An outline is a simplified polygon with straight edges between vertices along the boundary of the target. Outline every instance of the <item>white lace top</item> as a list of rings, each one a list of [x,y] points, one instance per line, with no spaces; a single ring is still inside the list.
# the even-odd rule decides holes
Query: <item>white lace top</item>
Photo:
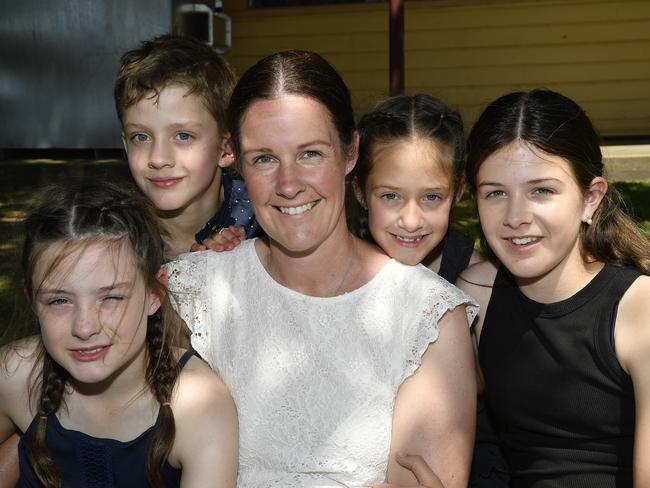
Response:
[[[179,312],[193,332],[192,345],[229,387],[237,406],[240,426],[240,446],[239,487],[364,487],[384,482],[390,445],[394,399],[400,384],[415,371],[426,348],[438,335],[437,321],[448,310],[460,304],[468,304],[467,313],[470,323],[477,312],[474,302],[465,294],[423,266],[405,266],[391,259],[368,284],[349,293],[329,298],[307,296],[282,286],[270,277],[258,258],[253,240],[248,240],[232,252],[220,253],[209,251],[184,255],[167,266],[170,288],[176,300]]]

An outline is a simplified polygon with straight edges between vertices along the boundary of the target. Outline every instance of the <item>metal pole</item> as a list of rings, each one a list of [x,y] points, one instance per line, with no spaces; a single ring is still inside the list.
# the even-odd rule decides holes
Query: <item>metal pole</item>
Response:
[[[390,95],[402,94],[404,91],[404,0],[389,0],[390,13],[389,24],[389,73]]]

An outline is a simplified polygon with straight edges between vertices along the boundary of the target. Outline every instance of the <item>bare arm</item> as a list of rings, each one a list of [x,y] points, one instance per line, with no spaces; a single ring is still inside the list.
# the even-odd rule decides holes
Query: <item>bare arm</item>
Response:
[[[438,339],[429,346],[416,373],[405,381],[399,389],[395,405],[387,480],[391,484],[402,486],[417,486],[419,482],[412,470],[405,467],[395,458],[398,453],[420,456],[447,488],[466,487],[471,459],[475,422],[475,410],[476,390],[473,355],[468,324],[463,305],[446,313],[439,322],[440,333]]]
[[[172,406],[176,420],[176,437],[169,461],[181,464],[182,471],[181,488],[213,486],[232,488],[236,487],[238,455],[238,421],[234,403],[226,387],[205,363],[193,357],[183,370]]]
[[[468,267],[459,277],[456,282],[457,286],[475,299],[479,304],[480,308],[479,313],[471,326],[471,334],[475,360],[475,369],[477,381],[477,389],[479,394],[484,393],[484,379],[480,367],[478,355],[478,345],[485,315],[491,296],[493,283],[498,269],[489,261],[482,261]]]
[[[633,382],[636,411],[633,467],[634,487],[638,488],[650,486],[650,466],[647,461],[650,457],[650,353],[650,312],[647,307],[650,294],[650,276],[642,276],[637,279],[624,295],[619,305],[615,331],[616,352],[621,364],[631,377]]]
[[[18,443],[20,439],[20,429],[25,429],[31,419],[31,414],[27,407],[27,378],[33,363],[31,355],[34,349],[34,341],[27,340],[17,346],[13,344],[5,347],[0,353],[3,363],[0,367],[0,488],[14,487],[19,478],[18,455]]]
[[[484,318],[491,296],[493,283],[497,273],[497,269],[494,264],[488,261],[482,261],[468,267],[468,268],[461,273],[455,284],[459,288],[464,291],[472,297],[479,303],[480,309],[479,313],[471,326],[472,330],[477,342],[479,341]]]
[[[0,488],[13,488],[18,481],[19,476],[18,459],[18,443],[20,438],[18,434],[14,433],[0,445]]]

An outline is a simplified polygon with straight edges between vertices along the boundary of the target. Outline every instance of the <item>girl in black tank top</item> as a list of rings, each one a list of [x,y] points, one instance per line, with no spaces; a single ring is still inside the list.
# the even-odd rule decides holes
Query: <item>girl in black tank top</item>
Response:
[[[237,421],[234,404],[226,389],[207,365],[174,346],[186,341],[180,321],[168,307],[162,269],[164,247],[160,231],[146,201],[136,193],[104,184],[54,186],[42,195],[42,203],[26,218],[23,257],[26,293],[38,322],[40,334],[6,345],[0,353],[0,443],[12,434],[14,428],[23,433],[19,446],[20,476],[18,487],[114,487],[235,486],[237,463]]]
[[[468,268],[458,284],[479,301],[483,310],[475,327],[488,411],[510,465],[512,487],[615,487],[650,486],[650,470],[645,468],[650,448],[650,354],[650,312],[647,306],[650,288],[650,241],[616,204],[605,179],[598,138],[583,110],[573,101],[555,92],[537,90],[509,94],[488,105],[468,137],[467,174],[477,203],[485,246],[495,259]]]

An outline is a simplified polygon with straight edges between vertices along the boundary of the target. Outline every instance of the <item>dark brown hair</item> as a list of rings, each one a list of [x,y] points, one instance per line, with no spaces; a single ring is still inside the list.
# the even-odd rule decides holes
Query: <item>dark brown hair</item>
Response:
[[[228,127],[231,135],[234,153],[237,158],[240,154],[240,130],[241,122],[247,110],[255,101],[276,98],[283,94],[291,94],[311,98],[319,102],[327,108],[340,139],[344,147],[349,147],[352,142],[355,129],[354,118],[349,91],[337,71],[322,56],[308,51],[290,50],[276,53],[262,59],[245,72],[233,90],[228,110]]]
[[[441,100],[426,94],[400,95],[383,100],[370,112],[364,115],[359,122],[358,127],[360,137],[359,154],[356,166],[350,176],[356,179],[363,192],[367,179],[372,170],[374,154],[380,146],[393,144],[406,139],[421,138],[430,140],[450,149],[451,157],[443,163],[443,170],[451,176],[453,195],[454,200],[463,187],[465,166],[464,155],[465,147],[462,118],[458,112],[452,110]],[[360,236],[372,241],[368,228],[367,219],[363,211],[359,210],[360,222],[351,226]]]
[[[217,122],[222,135],[225,131],[226,123],[226,110],[231,91],[235,83],[235,76],[228,64],[221,56],[208,46],[193,38],[167,34],[142,43],[138,48],[127,52],[121,57],[121,65],[114,84],[114,99],[118,116],[123,125],[125,110],[147,97],[157,98],[161,90],[170,85],[179,84],[187,87],[189,94],[197,95]]]
[[[94,243],[106,244],[108,251],[125,245],[132,250],[135,267],[144,280],[146,288],[164,297],[165,289],[156,277],[164,258],[164,244],[150,203],[138,193],[103,183],[51,187],[43,193],[38,204],[25,221],[25,238],[22,263],[28,300],[32,303],[38,290],[34,289],[33,276],[35,267],[45,250],[54,244],[63,245],[62,250],[53,260],[48,269],[50,274],[69,253]],[[159,469],[173,445],[175,433],[174,415],[169,405],[173,388],[179,373],[173,347],[179,340],[181,332],[180,322],[169,308],[168,301],[163,300],[163,304],[156,313],[148,317],[146,340],[147,344],[146,381],[154,396],[162,406],[158,425],[148,453],[147,473],[153,487],[163,487]],[[34,433],[27,441],[27,451],[38,478],[48,488],[61,486],[62,481],[46,445],[46,420],[48,415],[55,414],[64,403],[65,388],[70,375],[63,367],[56,363],[41,344],[31,377],[30,398],[38,420]]]
[[[569,163],[579,187],[586,193],[593,178],[603,176],[604,167],[597,133],[583,109],[572,100],[558,93],[547,90],[534,90],[529,92],[514,92],[501,97],[488,105],[472,129],[467,142],[467,177],[472,193],[476,195],[476,177],[481,164],[493,153],[513,141],[520,140],[548,154],[559,156]],[[633,220],[624,212],[618,192],[611,186],[593,216],[591,225],[583,224],[580,229],[581,252],[585,261],[594,260],[603,262],[616,261],[633,265],[650,275],[650,242]],[[483,237],[483,247],[489,252],[488,244]]]

